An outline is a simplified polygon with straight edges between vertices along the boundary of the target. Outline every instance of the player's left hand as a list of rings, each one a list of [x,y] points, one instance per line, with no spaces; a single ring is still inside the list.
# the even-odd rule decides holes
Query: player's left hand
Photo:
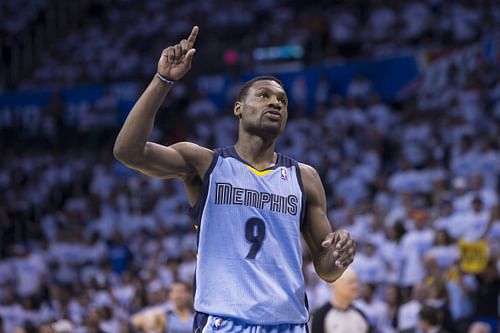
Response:
[[[322,244],[324,248],[328,249],[328,251],[332,256],[335,261],[335,265],[341,269],[346,268],[353,261],[356,250],[356,244],[347,231],[343,230],[339,230],[328,234]]]

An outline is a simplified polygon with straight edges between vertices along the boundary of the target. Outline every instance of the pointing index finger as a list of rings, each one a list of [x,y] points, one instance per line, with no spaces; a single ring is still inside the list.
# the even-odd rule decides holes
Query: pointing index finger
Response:
[[[188,50],[192,48],[196,40],[199,29],[199,27],[198,26],[194,26],[188,38]]]

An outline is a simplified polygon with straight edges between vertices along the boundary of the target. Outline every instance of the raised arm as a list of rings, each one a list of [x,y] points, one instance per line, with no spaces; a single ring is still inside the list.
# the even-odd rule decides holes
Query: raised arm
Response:
[[[347,232],[343,230],[333,232],[326,213],[326,198],[323,185],[319,176],[315,169],[310,166],[304,164],[300,164],[300,168],[306,197],[306,204],[305,219],[302,233],[312,255],[316,272],[322,279],[328,282],[333,282],[338,279],[353,260],[355,252],[355,243]]]
[[[181,79],[190,69],[192,60],[195,52],[194,45],[199,30],[196,25],[192,30],[190,36],[179,43],[163,50],[157,68],[157,73],[130,112],[115,142],[113,153],[116,158],[129,167],[148,175],[163,178],[179,178],[189,184],[193,179],[202,177],[209,166],[212,156],[212,151],[192,143],[184,142],[177,143],[167,147],[156,143],[148,142],[153,127],[156,114],[164,99],[170,91],[177,80]]]

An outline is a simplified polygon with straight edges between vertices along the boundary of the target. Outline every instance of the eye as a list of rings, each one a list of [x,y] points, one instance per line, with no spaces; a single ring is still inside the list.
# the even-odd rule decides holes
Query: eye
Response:
[[[269,97],[267,93],[262,93],[264,92],[258,94],[259,99],[260,98],[268,98]]]

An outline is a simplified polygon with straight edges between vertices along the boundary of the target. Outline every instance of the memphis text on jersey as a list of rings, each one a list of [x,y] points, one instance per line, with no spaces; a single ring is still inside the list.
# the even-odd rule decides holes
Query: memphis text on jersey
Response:
[[[285,214],[296,215],[298,210],[298,204],[299,200],[297,196],[293,195],[283,196],[266,192],[260,192],[250,189],[235,187],[228,183],[216,183],[215,204],[220,205],[243,205]]]

